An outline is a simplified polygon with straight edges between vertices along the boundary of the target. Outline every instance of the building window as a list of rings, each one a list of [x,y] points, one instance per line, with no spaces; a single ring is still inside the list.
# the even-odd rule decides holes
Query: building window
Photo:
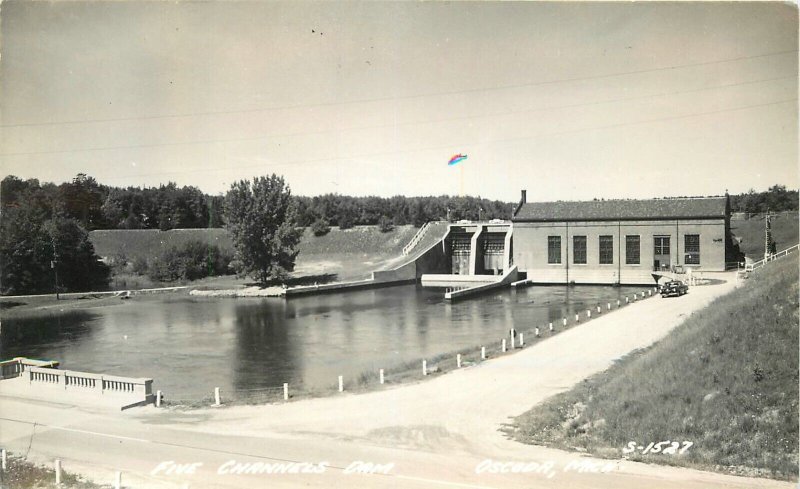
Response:
[[[626,235],[626,264],[631,265],[636,265],[640,264],[640,235]]]
[[[700,236],[696,234],[688,234],[684,236],[685,256],[684,264],[688,265],[700,265]]]
[[[654,236],[654,255],[670,255],[670,236]]]
[[[613,236],[609,235],[600,235],[599,238],[599,264],[613,264]]]
[[[573,236],[573,263],[578,264],[587,264],[587,236]]]
[[[548,264],[561,264],[561,236],[548,236]]]

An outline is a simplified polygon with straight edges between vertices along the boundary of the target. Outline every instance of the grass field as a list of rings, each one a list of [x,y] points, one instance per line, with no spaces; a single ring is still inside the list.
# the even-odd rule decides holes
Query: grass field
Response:
[[[741,251],[748,257],[757,260],[763,259],[765,234],[765,217],[762,213],[745,219],[736,215],[731,220],[731,231],[737,238],[741,239],[740,246]],[[788,248],[798,243],[799,236],[798,211],[789,211],[775,214],[772,221],[773,238],[776,243],[778,251]]]
[[[309,228],[305,230],[298,247],[299,253],[296,265],[296,276],[318,276],[321,282],[328,280],[351,280],[368,278],[371,272],[387,265],[402,255],[402,250],[419,229],[408,225],[397,227],[388,233],[381,233],[376,226],[358,226],[345,230],[334,228],[324,236],[315,237]],[[139,258],[147,259],[159,254],[165,248],[194,240],[216,245],[225,250],[232,250],[232,243],[225,229],[185,229],[168,231],[148,230],[97,230],[89,234],[98,256],[112,258],[124,257],[128,262]],[[141,288],[168,285],[152,282],[143,277],[127,274],[114,278],[113,288]],[[230,280],[221,280],[227,284]]]
[[[35,464],[21,457],[9,455],[7,470],[0,473],[0,487],[11,489],[21,489],[57,487],[63,489],[98,489],[104,487],[62,470],[61,486],[56,486],[55,481],[55,473],[54,468]]]
[[[654,463],[689,466],[735,474],[797,480],[798,470],[798,257],[797,253],[759,269],[745,285],[691,316],[670,335],[650,348],[627,356],[610,369],[583,382],[571,390],[553,397],[516,419],[506,431],[520,442],[589,452],[601,457],[616,458],[624,457]],[[627,454],[623,451],[631,441],[642,447],[667,440],[694,443],[684,454],[643,454],[641,448]]]

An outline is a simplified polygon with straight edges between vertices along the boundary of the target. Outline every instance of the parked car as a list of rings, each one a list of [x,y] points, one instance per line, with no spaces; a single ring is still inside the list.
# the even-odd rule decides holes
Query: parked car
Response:
[[[686,294],[688,291],[688,286],[684,283],[677,280],[665,282],[661,287],[660,292],[662,297],[680,296]]]

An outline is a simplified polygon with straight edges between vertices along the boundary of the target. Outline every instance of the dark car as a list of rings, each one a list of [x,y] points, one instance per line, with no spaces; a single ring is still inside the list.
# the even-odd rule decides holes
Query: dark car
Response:
[[[661,287],[660,292],[662,297],[680,296],[688,292],[688,286],[680,281],[675,280],[664,283]]]

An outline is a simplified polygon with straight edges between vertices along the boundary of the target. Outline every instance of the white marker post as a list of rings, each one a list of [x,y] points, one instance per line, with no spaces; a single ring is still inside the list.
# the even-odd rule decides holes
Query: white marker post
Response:
[[[55,473],[56,485],[61,485],[62,476],[61,461],[61,460],[56,459],[55,462],[54,467]]]
[[[379,380],[380,384],[384,384],[385,379],[384,378],[384,369],[380,369],[379,372]]]
[[[568,322],[566,317],[564,318],[563,319],[563,326],[565,327],[567,326],[567,322]]]
[[[341,376],[338,376],[339,392],[343,392],[344,388],[343,380],[343,376],[339,375]]]
[[[427,376],[428,375],[427,368],[427,362],[428,361],[424,360],[422,362],[422,368],[423,376]]]
[[[626,304],[630,303],[629,302],[629,297],[627,296],[626,295],[625,300]]]
[[[157,390],[156,394],[155,405],[156,407],[160,407],[161,405],[162,390]]]
[[[1,466],[3,471],[7,471],[7,453],[5,449],[1,449],[0,452]]]
[[[520,333],[520,348],[524,347],[524,338],[523,333]]]
[[[481,349],[481,359],[484,360],[486,359],[486,350],[484,346],[482,346]]]
[[[457,359],[457,368],[461,368],[461,363],[462,365],[461,358],[461,354],[457,354],[456,361]]]
[[[610,312],[611,308],[611,303],[607,303],[607,310],[609,310]]]
[[[587,310],[587,318],[591,318],[591,310]]]
[[[115,477],[115,481],[114,488],[117,489],[121,489],[122,487],[122,473],[119,471],[117,471]]]
[[[576,323],[579,322],[579,314],[576,314],[575,317],[575,321]]]
[[[221,406],[220,391],[219,387],[215,387],[214,393],[215,401],[215,406]]]
[[[515,349],[515,337],[512,329],[512,333],[510,337],[510,346],[512,350]]]
[[[283,383],[283,396],[284,400],[288,400],[289,398],[289,384],[287,383]]]
[[[600,314],[601,312],[601,306],[598,305],[597,308],[597,313]]]
[[[552,332],[554,328],[552,322],[550,322],[549,325],[549,331]]]
[[[617,306],[619,309],[621,302],[619,299],[615,302],[617,302]]]
[[[540,332],[538,327],[536,327],[535,330],[535,336],[538,337],[540,336]]]
[[[501,345],[502,348],[502,352],[506,352],[507,350],[506,341],[507,340],[503,339]]]

